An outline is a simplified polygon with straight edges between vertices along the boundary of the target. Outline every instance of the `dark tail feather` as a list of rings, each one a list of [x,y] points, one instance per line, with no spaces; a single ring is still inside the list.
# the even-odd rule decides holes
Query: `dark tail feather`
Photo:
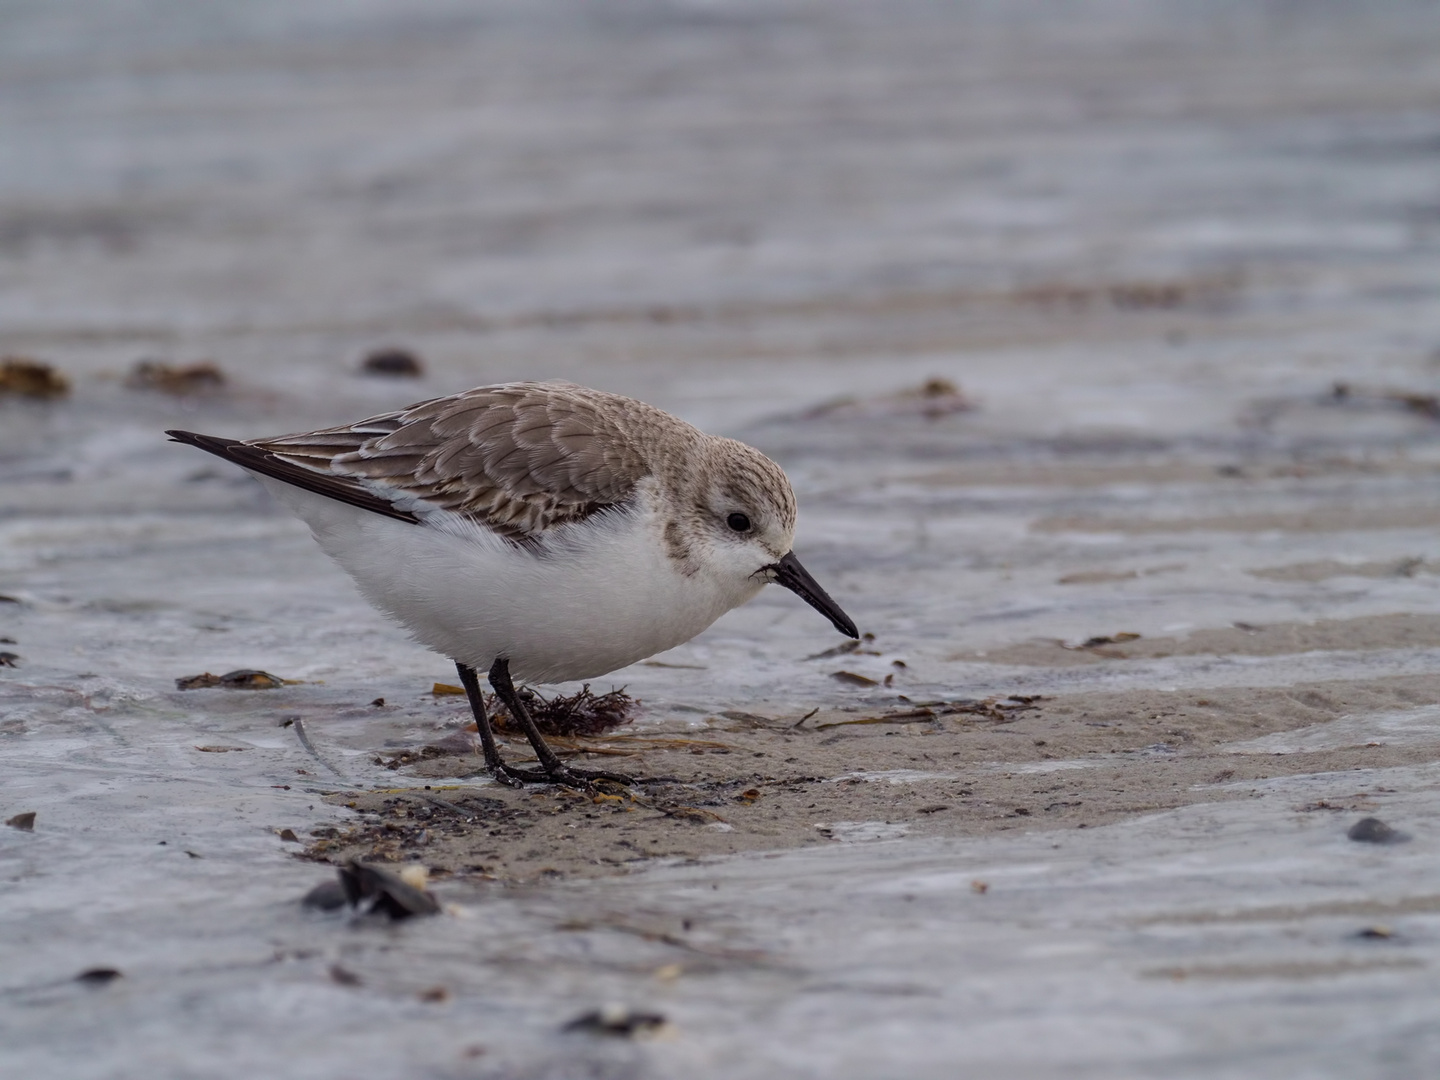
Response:
[[[388,501],[368,490],[352,479],[337,475],[321,473],[290,462],[266,450],[243,441],[178,430],[166,430],[166,434],[174,441],[196,447],[239,466],[317,494],[386,516],[414,524],[420,521],[415,514],[397,508]]]

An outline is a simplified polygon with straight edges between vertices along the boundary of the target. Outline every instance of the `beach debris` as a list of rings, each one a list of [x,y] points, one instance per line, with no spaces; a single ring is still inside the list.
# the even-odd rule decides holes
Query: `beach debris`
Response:
[[[1353,841],[1381,844],[1399,843],[1408,837],[1376,817],[1366,817],[1353,824],[1347,832],[1348,838]]]
[[[1025,287],[1014,294],[1018,301],[1045,307],[1058,307],[1078,311],[1105,306],[1124,311],[1162,311],[1194,306],[1216,307],[1226,302],[1243,287],[1243,276],[1228,272],[1189,278],[1123,281],[1107,283],[1052,282]],[[1172,343],[1184,342],[1182,336],[1172,339]]]
[[[1390,927],[1382,925],[1371,925],[1363,928],[1355,933],[1355,938],[1389,940],[1395,936],[1394,932]]]
[[[879,685],[879,681],[847,670],[840,670],[831,673],[831,677],[837,681],[849,685],[864,687],[871,687]]]
[[[436,985],[420,991],[417,995],[418,1000],[424,1003],[442,1003],[449,1000],[451,996],[449,989],[442,985]]]
[[[749,712],[734,710],[726,710],[719,713],[722,718],[730,720],[747,728],[752,729],[770,727],[774,721],[769,717]]]
[[[433,684],[431,692],[433,696],[463,696],[467,693],[464,688],[456,685],[437,682]]]
[[[359,975],[349,970],[338,962],[329,966],[328,973],[332,981],[339,985],[354,987],[362,985],[362,980]]]
[[[370,913],[386,915],[394,921],[418,915],[430,915],[440,912],[438,901],[425,887],[426,878],[421,867],[397,873],[353,860],[338,870],[339,880],[349,906]]]
[[[861,646],[862,642],[858,640],[850,640],[832,648],[804,657],[804,661],[823,659],[828,659],[856,652]]]
[[[1042,700],[1042,695],[1011,695],[1003,698],[967,699],[944,701],[911,702],[902,695],[900,699],[906,703],[906,707],[879,715],[847,720],[836,721],[814,725],[817,730],[843,726],[920,723],[933,721],[948,715],[973,715],[998,723],[1011,723],[1019,713],[1038,709],[1034,702]]]
[[[298,740],[307,753],[317,761],[325,766],[330,772],[343,781],[348,780],[344,772],[331,761],[321,755],[309,737],[302,718],[296,714],[283,719],[282,726],[287,727],[294,731]]]
[[[1140,639],[1141,634],[1133,632],[1119,632],[1112,635],[1093,636],[1076,645],[1061,643],[1061,647],[1071,651],[1098,648],[1110,645],[1121,644]]]
[[[821,710],[818,706],[813,708],[802,716],[799,720],[790,725],[790,730],[796,730],[800,728]]]
[[[244,751],[250,749],[249,747],[240,746],[211,744],[209,745],[197,745],[193,748],[199,752],[214,753],[223,753]]]
[[[186,365],[173,365],[156,359],[142,359],[133,366],[125,381],[126,387],[131,389],[162,392],[177,396],[183,396],[214,391],[223,387],[227,380],[219,366],[209,360]]]
[[[289,842],[300,843],[302,842],[293,829],[285,828],[279,831],[278,836],[283,842]]]
[[[11,356],[0,359],[0,397],[9,394],[36,399],[51,399],[68,395],[70,388],[69,380],[49,365],[26,357]]]
[[[14,668],[19,666],[18,661],[22,658],[17,654],[6,651],[0,651],[0,667],[7,667]]]
[[[584,1013],[565,1024],[562,1030],[613,1037],[636,1038],[653,1038],[661,1034],[670,1024],[662,1013],[633,1010],[617,1004],[610,1004]]]
[[[324,882],[311,889],[301,900],[303,906],[325,911],[338,910],[347,904],[347,893],[340,881],[337,879]]]
[[[1241,418],[1242,425],[1254,428],[1269,428],[1307,410],[1341,410],[1358,415],[1405,414],[1428,421],[1440,421],[1440,395],[1429,392],[1382,386],[1365,386],[1342,380],[1335,382],[1326,390],[1301,396],[1287,396],[1257,400],[1248,407]],[[1230,475],[1243,476],[1246,472],[1237,467]]]
[[[8,826],[23,831],[33,831],[37,814],[33,811],[19,813],[9,818],[4,822]]]
[[[1061,576],[1055,582],[1061,585],[1109,583],[1140,578],[1140,571],[1134,569],[1126,571],[1080,571]]]
[[[471,724],[436,741],[417,748],[402,750],[387,757],[376,755],[371,762],[383,766],[393,771],[418,761],[450,756],[466,756],[481,753],[482,749],[475,725]]]
[[[1187,568],[1185,563],[1168,563],[1152,566],[1126,570],[1094,570],[1073,572],[1062,576],[1055,580],[1057,584],[1064,585],[1113,583],[1181,571]]]
[[[1370,389],[1359,387],[1344,381],[1337,381],[1332,386],[1329,397],[1332,404],[1398,408],[1434,420],[1440,420],[1440,396],[1427,393],[1393,389]]]
[[[804,657],[804,661],[833,658],[858,652],[861,655],[871,655],[878,656],[882,654],[872,648],[875,638],[873,633],[865,632],[859,640],[851,640],[829,649]]]
[[[118,969],[106,967],[97,967],[83,971],[75,976],[75,981],[91,987],[103,987],[122,977],[122,973]]]
[[[240,669],[217,676],[207,672],[198,675],[176,679],[176,688],[183,691],[204,688],[215,688],[258,690],[278,688],[282,686],[299,684],[300,680],[285,680],[263,671],[251,669]]]
[[[657,810],[666,817],[675,820],[684,821],[690,824],[703,826],[716,825],[728,826],[728,822],[720,815],[704,808],[690,805],[662,805],[656,804],[652,808]]]
[[[956,413],[974,410],[978,406],[953,381],[939,376],[926,379],[919,387],[906,389],[890,394],[864,399],[853,396],[842,396],[815,406],[801,415],[801,419],[840,418],[920,417],[931,421]]]
[[[926,380],[917,390],[899,392],[893,400],[913,407],[918,414],[928,419],[933,419],[957,412],[973,410],[976,406],[974,402],[964,394],[956,384],[945,378],[933,377]]]
[[[519,689],[518,694],[539,730],[545,735],[568,736],[591,736],[604,733],[631,722],[640,704],[639,700],[628,695],[623,688],[596,696],[586,683],[579,692],[571,695],[559,695],[547,699],[527,687]],[[486,703],[492,724],[498,730],[507,734],[520,734],[521,730],[502,703],[491,696]]]
[[[362,374],[388,377],[417,378],[424,374],[423,364],[415,354],[402,348],[391,347],[373,351],[366,356],[359,367]]]

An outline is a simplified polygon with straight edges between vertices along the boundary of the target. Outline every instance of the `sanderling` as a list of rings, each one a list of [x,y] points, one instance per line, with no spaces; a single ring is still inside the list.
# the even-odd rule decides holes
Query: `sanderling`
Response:
[[[166,434],[233,462],[255,474],[279,501],[308,524],[320,547],[352,576],[367,599],[404,625],[416,640],[454,660],[473,711],[489,772],[514,787],[529,781],[576,783],[624,776],[566,767],[546,744],[515,689],[514,681],[554,682],[594,678],[687,641],[772,581],[791,589],[851,638],[859,637],[854,624],[790,551],[797,513],[791,485],[778,465],[745,443],[713,436],[643,402],[562,382],[523,382],[481,387],[330,429],[244,441],[173,430]],[[487,670],[490,684],[529,737],[542,769],[519,770],[502,762],[486,714],[476,671]]]

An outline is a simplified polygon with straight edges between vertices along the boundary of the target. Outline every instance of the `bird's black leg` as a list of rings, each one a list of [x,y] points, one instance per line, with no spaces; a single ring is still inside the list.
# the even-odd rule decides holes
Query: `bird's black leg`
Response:
[[[581,786],[592,780],[607,780],[627,785],[633,783],[632,779],[621,774],[571,767],[562,762],[546,742],[513,685],[507,659],[497,657],[489,672],[489,680],[497,695],[523,729],[536,753],[546,777],[553,782]]]
[[[546,781],[550,779],[547,773],[516,769],[504,763],[499,753],[491,726],[486,715],[483,698],[476,671],[471,667],[456,660],[456,668],[470,703],[481,742],[487,770],[497,781],[516,788],[523,787],[525,782]]]

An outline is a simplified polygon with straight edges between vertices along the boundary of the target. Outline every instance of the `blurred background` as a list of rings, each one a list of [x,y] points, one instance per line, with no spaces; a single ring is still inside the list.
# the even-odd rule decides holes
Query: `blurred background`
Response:
[[[423,393],[518,377],[588,378],[737,424],[834,391],[903,384],[915,371],[987,381],[989,368],[1031,364],[1025,394],[1001,387],[994,404],[1029,419],[1048,398],[1052,364],[1085,363],[1078,343],[1098,316],[1127,312],[1134,329],[1105,331],[1145,355],[1141,380],[1188,362],[1179,342],[1197,318],[1226,308],[1231,341],[1260,315],[1293,320],[1308,346],[1253,349],[1246,365],[1306,367],[1317,381],[1378,360],[1428,356],[1437,346],[1430,290],[1437,233],[1437,22],[1429,5],[1093,0],[1065,7],[1019,2],[467,2],[194,4],[133,0],[67,5],[5,0],[0,48],[0,331],[6,352],[33,355],[74,375],[73,408],[163,409],[104,385],[144,358],[221,364],[242,410],[261,395],[316,394],[331,415],[396,395],[353,378],[367,350],[401,344],[427,361]],[[1146,402],[1112,402],[1111,368],[1100,365],[1084,421],[1125,426]],[[1357,293],[1389,329],[1352,348]]]

